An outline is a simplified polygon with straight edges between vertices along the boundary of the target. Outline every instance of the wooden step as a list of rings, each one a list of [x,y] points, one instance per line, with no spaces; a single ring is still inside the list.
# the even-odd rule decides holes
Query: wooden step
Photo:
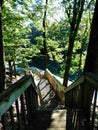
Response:
[[[52,109],[48,108],[48,109],[37,110],[32,116],[31,125],[29,125],[29,129],[27,130],[87,130],[86,127],[81,125],[82,124],[78,125],[78,124],[75,126],[76,123],[72,121],[73,119],[73,115],[71,110],[69,109]],[[77,121],[77,117],[76,115],[76,119]]]
[[[32,118],[33,118],[32,123],[32,129],[37,130],[65,130],[66,126],[66,110],[64,109],[60,110],[40,110],[35,112]]]

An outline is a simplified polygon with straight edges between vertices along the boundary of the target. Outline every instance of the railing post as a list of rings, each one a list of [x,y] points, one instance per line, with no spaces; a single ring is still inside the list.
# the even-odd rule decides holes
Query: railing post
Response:
[[[13,109],[12,105],[9,109],[11,120],[11,124],[12,130],[15,130],[14,123],[14,117],[13,113]]]
[[[94,101],[93,109],[92,114],[92,126],[91,124],[93,130],[94,126],[95,116],[95,111],[97,99],[97,90],[95,90]]]
[[[25,130],[26,130],[26,118],[25,114],[26,116],[25,109],[24,96],[25,95],[21,95],[20,97],[21,105],[21,113],[22,117],[21,117],[23,121],[24,127]]]
[[[32,117],[33,111],[32,103],[34,99],[32,99],[32,94],[31,96],[32,90],[31,91],[30,86],[25,92],[26,101],[27,109],[27,113],[28,123],[30,123]]]
[[[15,103],[16,107],[17,114],[18,126],[18,130],[19,130],[23,129],[21,127],[21,123],[19,110],[19,107],[18,98]]]
[[[4,114],[1,118],[1,119],[3,130],[6,130],[6,115]]]
[[[31,84],[30,86],[25,92],[26,101],[27,109],[27,114],[28,122],[30,125],[32,118],[33,114],[35,111],[36,109],[37,111],[38,105],[37,94],[33,87],[32,86]]]

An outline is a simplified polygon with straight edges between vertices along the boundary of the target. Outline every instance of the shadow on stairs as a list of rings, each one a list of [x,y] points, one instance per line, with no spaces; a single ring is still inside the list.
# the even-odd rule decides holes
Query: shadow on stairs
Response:
[[[55,98],[50,105],[51,106],[44,107],[46,108],[41,108],[40,110],[36,110],[33,114],[32,116],[31,125],[29,130],[66,130],[66,110],[64,108],[60,107],[61,106],[57,104],[53,105],[52,103],[55,101],[57,102],[56,98],[57,99],[55,96],[56,100]]]
[[[39,101],[40,99],[39,103],[40,105],[38,109],[39,110],[34,111],[34,112],[31,117],[30,124],[28,127],[28,130],[65,130],[66,126],[66,110],[64,108],[64,101],[63,103],[61,102],[56,94],[51,87],[51,85],[50,85],[48,80],[45,78],[40,79],[36,74],[34,77],[36,85],[38,89],[39,95]]]

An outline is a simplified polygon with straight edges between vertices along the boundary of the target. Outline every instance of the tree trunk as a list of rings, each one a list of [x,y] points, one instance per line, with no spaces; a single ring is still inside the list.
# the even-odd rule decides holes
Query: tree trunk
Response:
[[[4,58],[4,54],[3,41],[2,27],[2,8],[3,0],[1,0],[0,3],[0,92],[3,91],[4,87],[5,89],[5,71]]]
[[[13,63],[13,70],[14,68],[13,72],[16,79],[17,76],[16,71],[16,65],[14,60]]]
[[[96,0],[96,5],[94,14],[92,23],[91,27],[91,31],[90,36],[88,48],[86,60],[84,70],[84,72],[90,72],[94,73],[98,75],[98,1]]]
[[[12,64],[10,60],[8,61],[9,67],[9,72],[10,82],[12,82]]]
[[[63,84],[66,88],[67,87],[68,77],[69,77],[69,73],[71,62],[72,54],[74,45],[75,37],[76,37],[79,26],[81,19],[83,11],[84,4],[85,0],[80,0],[82,1],[78,0],[80,1],[77,0],[74,0],[73,14],[72,21],[70,23],[70,27],[71,31],[70,29],[69,43],[68,51],[67,56],[66,64],[64,76]],[[78,10],[77,8],[78,6]]]
[[[43,24],[43,42],[44,52],[44,56],[45,62],[44,69],[48,68],[47,67],[47,51],[46,38],[46,18],[47,10],[48,0],[46,0],[44,11]]]
[[[79,60],[78,73],[78,79],[81,75],[81,70],[82,58],[82,52],[83,46],[81,42],[81,46],[79,54],[80,59]]]
[[[91,31],[90,36],[88,48],[86,60],[84,69],[84,73],[87,72],[91,72],[97,75],[98,75],[98,0],[96,0],[96,2],[94,14],[91,27]],[[86,102],[85,109],[87,110],[85,110],[87,113],[88,118],[90,118],[90,109],[93,96],[94,91],[94,87],[93,89],[89,83],[85,88],[84,92],[85,92],[86,95],[87,93],[86,94],[87,90],[89,93],[90,94],[86,96],[85,101]]]

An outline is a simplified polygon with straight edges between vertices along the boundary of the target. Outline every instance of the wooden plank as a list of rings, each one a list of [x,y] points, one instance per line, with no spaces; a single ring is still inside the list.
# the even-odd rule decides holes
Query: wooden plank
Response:
[[[47,94],[41,99],[41,102],[51,93],[52,89],[51,89],[47,92],[49,93],[45,93]]]
[[[84,82],[85,78],[84,74],[83,76],[82,76],[77,80],[66,88],[65,87],[64,93],[65,91],[65,94],[72,90],[73,89],[74,89],[80,85],[80,84]]]
[[[3,98],[1,102],[0,100],[0,116],[2,116],[10,107],[17,98],[32,84],[32,79],[30,78],[26,81],[25,82],[23,85],[22,83],[20,87],[16,86],[18,88],[16,88],[10,93],[9,94],[7,93],[7,96],[4,97],[3,95],[4,100]],[[6,95],[6,93],[3,94]],[[5,91],[7,92],[7,90]],[[1,93],[1,95],[2,95],[2,94]]]
[[[60,100],[64,101],[65,100],[64,91],[64,87],[63,89],[64,86],[59,83],[53,76],[51,72],[47,69],[45,71],[45,75],[51,85],[51,86],[53,89],[57,94]]]
[[[35,71],[36,76],[37,74],[40,79],[44,78],[44,75],[40,73],[40,72],[37,68]]]

